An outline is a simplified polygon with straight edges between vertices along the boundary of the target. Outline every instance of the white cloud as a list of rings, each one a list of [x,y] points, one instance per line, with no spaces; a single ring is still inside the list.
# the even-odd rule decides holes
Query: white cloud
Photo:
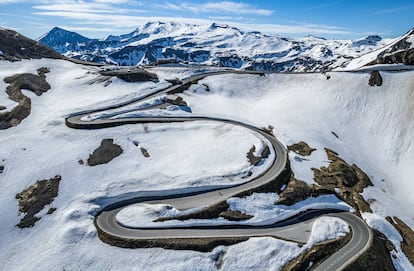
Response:
[[[112,29],[123,30],[124,33],[127,27],[133,28],[151,21],[179,22],[193,24],[209,24],[213,22],[213,20],[196,18],[168,17],[152,17],[136,16],[117,14],[89,13],[83,12],[55,11],[45,11],[43,12],[36,12],[35,14],[47,16],[52,16],[75,20],[78,25],[81,24],[88,27],[92,26],[97,29],[99,25],[105,28],[112,27]],[[289,25],[285,24],[265,24],[243,23],[224,19],[222,20],[214,20],[217,22],[232,25],[248,31],[259,31],[270,34],[293,34],[297,35],[316,34],[321,35],[325,34],[330,35],[349,35],[353,34],[348,29],[336,26],[309,24],[293,24]]]
[[[215,13],[223,13],[244,14],[248,14],[266,16],[270,16],[273,12],[272,10],[264,9],[259,9],[249,4],[240,2],[224,1],[219,2],[210,2],[199,4],[184,2],[178,4],[173,4],[169,2],[162,6],[168,9],[177,10],[186,10],[196,14],[201,13],[208,13],[206,12]]]
[[[0,5],[5,4],[11,4],[15,3],[24,2],[24,0],[0,0]]]
[[[54,4],[40,5],[36,5],[32,7],[37,10],[54,11],[72,12],[87,13],[118,13],[139,12],[146,12],[143,10],[132,10],[128,9],[118,8],[113,5],[115,3],[120,3],[125,0],[114,0],[110,2],[107,0],[97,0],[93,2],[64,1],[58,1]]]

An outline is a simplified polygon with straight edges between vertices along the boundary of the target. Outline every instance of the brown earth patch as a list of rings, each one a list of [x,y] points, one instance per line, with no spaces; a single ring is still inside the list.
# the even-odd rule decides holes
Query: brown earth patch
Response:
[[[94,166],[108,163],[118,156],[122,154],[123,153],[123,149],[118,145],[113,143],[113,139],[103,139],[101,142],[100,146],[95,150],[93,152],[89,157],[87,161],[88,165],[90,166]]]
[[[249,219],[253,217],[253,216],[241,212],[239,211],[227,210],[220,213],[219,216],[230,221],[240,221]]]
[[[362,193],[364,188],[373,185],[366,173],[361,170],[356,164],[350,165],[345,161],[339,157],[337,153],[329,149],[325,148],[330,163],[328,167],[323,167],[319,169],[313,168],[315,182],[325,189],[336,193],[340,199],[352,206],[358,213],[363,212],[372,212],[369,205],[359,193]],[[334,191],[336,187],[339,191]]]
[[[140,149],[143,156],[147,158],[151,157],[150,156],[150,155],[147,149],[142,147]]]
[[[270,154],[270,150],[269,146],[266,146],[262,151],[260,154],[260,156],[255,156],[256,149],[257,148],[253,145],[247,154],[247,158],[250,164],[254,166],[256,166],[265,159],[268,158],[269,154]]]
[[[306,142],[302,141],[299,141],[301,142],[288,146],[288,150],[291,151],[292,151],[302,156],[309,156],[313,153],[312,152],[316,150],[316,149],[310,147]]]
[[[40,180],[35,183],[16,195],[16,199],[18,199],[19,203],[19,210],[21,213],[25,213],[25,215],[16,226],[20,228],[32,227],[41,218],[34,215],[38,213],[47,205],[51,204],[58,193],[59,184],[61,177],[57,175],[53,178],[46,180]]]
[[[11,111],[0,113],[0,130],[5,129],[12,127],[17,126],[21,121],[29,116],[31,111],[31,102],[30,98],[26,96],[22,93],[22,89],[26,89],[32,91],[38,96],[39,96],[46,92],[50,89],[50,85],[47,83],[45,73],[49,73],[49,69],[43,67],[37,70],[39,75],[29,74],[30,73],[18,74],[5,78],[4,81],[10,85],[6,87],[6,92],[10,99],[18,103]]]
[[[275,203],[289,206],[304,200],[310,197],[315,197],[326,194],[334,194],[334,191],[332,191],[316,185],[309,185],[305,182],[295,179],[294,174],[291,174],[289,182],[283,191],[279,195],[279,200]]]

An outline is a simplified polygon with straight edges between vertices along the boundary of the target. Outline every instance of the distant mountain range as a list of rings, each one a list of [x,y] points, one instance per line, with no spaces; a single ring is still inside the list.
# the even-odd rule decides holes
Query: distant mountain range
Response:
[[[38,39],[39,42],[52,48],[66,56],[82,60],[99,63],[110,63],[120,65],[146,65],[164,63],[183,63],[193,65],[209,65],[257,70],[284,72],[319,71],[329,70],[346,65],[351,60],[380,48],[393,41],[375,35],[356,40],[327,40],[319,37],[309,36],[302,38],[286,38],[274,35],[268,35],[257,32],[244,32],[235,27],[213,23],[209,25],[194,25],[177,23],[151,22],[137,28],[133,32],[119,36],[111,35],[104,39],[90,39],[79,34],[56,27]]]

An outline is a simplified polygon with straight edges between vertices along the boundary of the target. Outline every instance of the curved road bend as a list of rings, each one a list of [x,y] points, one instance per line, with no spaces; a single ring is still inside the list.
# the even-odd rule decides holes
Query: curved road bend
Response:
[[[215,190],[205,191],[189,194],[175,195],[167,197],[133,198],[112,204],[104,208],[96,218],[97,226],[103,231],[110,235],[123,238],[148,239],[183,238],[224,237],[247,237],[270,236],[286,239],[302,243],[307,243],[312,227],[313,219],[296,219],[294,224],[282,225],[278,224],[263,226],[244,226],[236,225],[223,227],[217,226],[208,228],[192,227],[158,228],[130,228],[122,225],[115,220],[118,212],[127,206],[135,203],[158,204],[166,204],[174,206],[176,209],[183,210],[200,207],[207,207],[223,201],[244,191],[256,188],[275,180],[285,169],[287,161],[287,151],[283,144],[275,137],[254,126],[233,120],[205,117],[154,117],[111,119],[100,119],[89,121],[81,120],[87,115],[110,109],[114,109],[137,102],[141,102],[161,94],[172,93],[184,85],[196,82],[208,76],[232,73],[250,73],[246,72],[222,71],[193,76],[182,81],[182,84],[172,86],[124,103],[108,107],[72,115],[65,120],[68,127],[79,129],[96,129],[136,123],[162,122],[169,123],[174,122],[203,121],[215,121],[244,127],[252,130],[260,134],[270,142],[275,153],[276,158],[270,168],[261,175],[250,181],[242,184]],[[352,231],[352,238],[349,242],[315,269],[319,271],[326,270],[341,270],[363,253],[371,245],[372,233],[362,219],[350,213],[340,213],[335,212],[327,215],[340,218],[347,222]]]

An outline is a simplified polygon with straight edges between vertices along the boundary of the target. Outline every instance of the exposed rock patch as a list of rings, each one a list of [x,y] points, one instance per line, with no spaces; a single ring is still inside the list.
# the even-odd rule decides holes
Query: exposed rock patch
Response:
[[[113,143],[113,139],[103,139],[101,142],[100,146],[95,150],[93,152],[89,157],[87,161],[88,165],[90,166],[94,166],[108,163],[118,156],[122,154],[123,153],[123,149],[118,145]]]
[[[404,253],[414,267],[414,231],[406,224],[400,219],[397,217],[386,217],[387,221],[393,225],[397,230],[400,234],[402,236],[403,240],[401,243],[401,248]]]
[[[127,82],[135,82],[154,81],[158,81],[158,76],[154,73],[149,72],[143,69],[137,68],[133,68],[135,69],[121,69],[117,70],[101,71],[101,75],[106,76],[115,76]]]
[[[306,142],[302,141],[299,141],[301,142],[288,146],[288,150],[291,151],[292,151],[302,156],[309,156],[313,153],[312,152],[316,150],[316,149],[310,147]]]
[[[147,149],[142,147],[140,148],[141,150],[141,152],[144,157],[149,158],[150,156],[150,155]]]
[[[219,216],[231,221],[240,221],[249,219],[253,217],[253,216],[246,214],[243,213],[239,211],[227,210],[220,213]]]
[[[62,178],[58,175],[48,180],[41,180],[30,186],[21,192],[15,195],[19,202],[19,210],[21,213],[25,213],[25,215],[16,226],[20,228],[32,227],[41,218],[36,216],[45,206],[51,204],[58,193],[59,183]]]
[[[335,192],[319,186],[314,185],[310,186],[305,182],[298,180],[294,178],[294,174],[291,174],[289,182],[283,192],[279,193],[279,199],[276,204],[288,205],[289,206],[304,200],[310,197],[315,197],[326,194],[332,194]]]
[[[330,163],[328,167],[323,167],[319,169],[313,168],[314,180],[323,188],[334,192],[336,187],[338,190],[337,195],[344,201],[356,209],[357,212],[372,212],[368,203],[364,200],[360,194],[365,187],[372,186],[372,183],[367,175],[355,164],[350,165],[338,156],[336,152],[325,148]]]
[[[7,129],[11,127],[17,126],[21,121],[29,116],[31,111],[31,102],[30,98],[26,96],[22,93],[22,89],[26,89],[32,91],[38,96],[39,96],[46,92],[50,89],[50,85],[47,83],[45,73],[49,72],[49,69],[45,68],[40,68],[37,75],[27,73],[21,74],[17,74],[13,76],[7,77],[3,80],[10,85],[6,89],[6,93],[8,94],[10,99],[18,103],[11,111],[0,113],[0,129]]]
[[[177,97],[177,98],[173,100],[174,99],[170,99],[166,98],[163,100],[165,103],[169,103],[173,105],[182,106],[188,106],[187,102],[182,99],[184,98],[180,97]]]
[[[3,165],[0,165],[0,173],[4,173],[3,172],[5,168]]]
[[[381,75],[379,71],[372,71],[370,75],[369,81],[369,85],[372,86],[382,86],[383,80]]]
[[[260,154],[260,156],[255,156],[256,148],[253,144],[246,156],[250,164],[254,166],[258,165],[261,162],[269,156],[270,152],[270,148],[267,146],[264,148]]]

